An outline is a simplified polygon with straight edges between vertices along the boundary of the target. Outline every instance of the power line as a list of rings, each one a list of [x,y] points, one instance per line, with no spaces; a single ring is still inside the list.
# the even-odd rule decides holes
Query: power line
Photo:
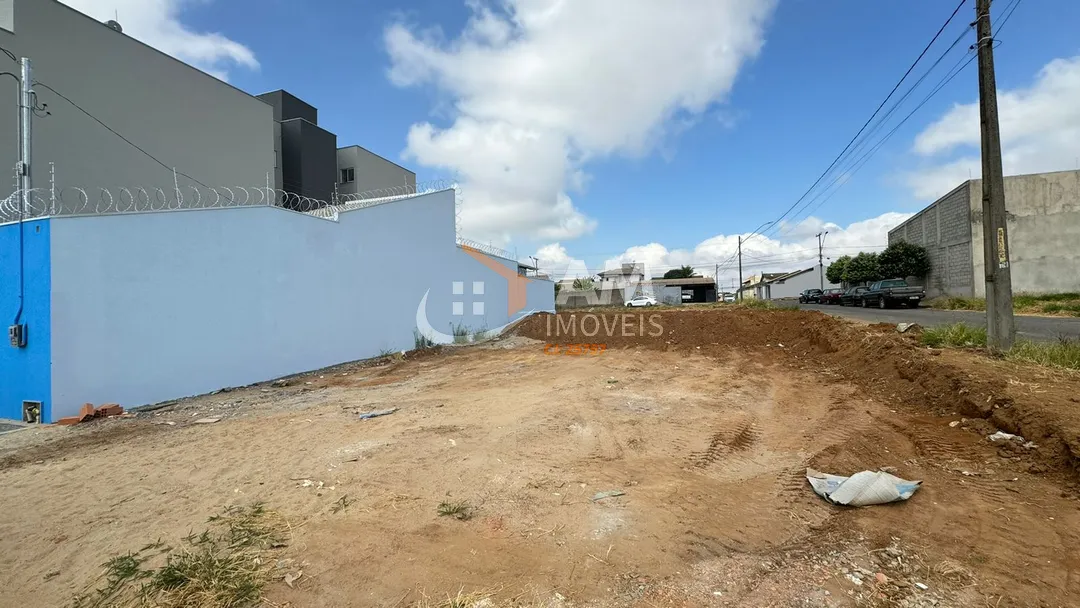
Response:
[[[167,170],[182,176],[206,188],[212,187],[195,178],[166,164],[156,157],[124,136],[74,101],[42,81],[35,81],[33,86],[40,86],[50,91],[67,102],[114,135],[146,156]],[[14,61],[18,62],[17,57],[7,49],[0,47],[2,52]],[[227,200],[232,201],[231,197],[226,196]],[[44,105],[37,109],[44,110]],[[17,76],[11,75],[18,80]],[[0,75],[10,73],[4,72]]]
[[[211,188],[210,186],[193,177],[174,168],[168,165],[141,147],[130,140],[72,100],[47,84],[39,81],[33,85],[43,87],[69,103],[77,109],[114,135],[146,156],[164,168],[169,171],[173,171],[206,188]]]
[[[1002,20],[997,26],[993,33],[995,36],[999,33],[1002,28],[1008,21],[1018,6],[1021,0],[1015,0],[1004,10],[1009,11]]]
[[[966,2],[966,0],[961,0],[952,13],[900,79],[883,101],[879,105],[858,131],[825,170],[801,196],[782,214],[775,220],[762,225],[762,227],[769,225],[776,226],[796,208],[826,177],[847,153],[900,87],[955,17]],[[760,226],[748,238],[752,238],[759,234]]]
[[[808,205],[824,196],[818,203],[809,209],[805,206],[798,214],[806,213],[806,218],[833,197],[848,181],[840,181],[846,174],[849,178],[856,174],[896,133],[915,114],[932,98],[947,85],[973,61],[976,56],[969,50],[938,83],[927,96],[883,137],[870,149],[848,166],[848,170],[838,176],[816,196],[807,203]],[[790,228],[783,235],[790,234],[799,223],[793,221]],[[837,186],[834,190],[832,186]]]
[[[972,63],[976,58],[973,47],[957,61],[926,97],[867,152],[849,164],[846,170],[842,173],[812,199],[802,206],[808,216],[830,199],[845,185],[848,180],[840,181],[846,176],[850,178],[862,168],[884,144],[888,142],[897,131],[934,96]],[[893,107],[887,115],[879,122],[878,126],[884,122],[930,73],[974,26],[972,23],[954,42]],[[1002,28],[1015,11],[1021,0],[1014,0],[1003,10],[1007,12],[1005,17],[995,30],[995,36]],[[806,209],[813,201],[824,196],[824,198],[810,209]],[[784,234],[788,234],[798,225],[798,221],[793,221],[790,228]],[[838,186],[830,192],[829,191],[834,185]],[[803,214],[802,210],[795,215]],[[875,127],[868,135],[872,135]]]

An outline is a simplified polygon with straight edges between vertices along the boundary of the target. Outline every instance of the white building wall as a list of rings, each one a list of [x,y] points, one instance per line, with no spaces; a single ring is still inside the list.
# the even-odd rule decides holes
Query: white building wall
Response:
[[[775,282],[769,284],[769,299],[797,298],[803,290],[821,288],[821,282],[820,267],[816,265],[811,272],[806,272],[785,280],[783,283]],[[828,279],[824,279],[824,289],[838,288],[842,285],[830,283]]]
[[[459,323],[473,330],[496,328],[508,322],[507,280],[456,247],[454,191],[444,191],[341,214],[336,222],[268,206],[52,219],[52,365],[54,418],[72,414],[83,403],[115,402],[130,407],[249,383],[413,347],[418,307],[425,294],[431,327],[448,333]],[[554,287],[550,281],[531,279],[527,287],[528,303],[515,317],[533,310],[554,311]],[[516,272],[516,261],[498,261]]]

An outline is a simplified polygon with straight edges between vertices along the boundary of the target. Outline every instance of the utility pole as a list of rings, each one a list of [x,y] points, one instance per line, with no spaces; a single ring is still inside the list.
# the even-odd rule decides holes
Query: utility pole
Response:
[[[1008,246],[1008,234],[997,101],[990,8],[991,0],[976,0],[976,20],[979,81],[982,167],[982,208],[985,284],[987,312],[988,346],[994,349],[1007,350],[1013,345],[1015,334],[1013,310],[1011,274]]]
[[[18,306],[13,322],[8,328],[9,344],[15,348],[24,348],[27,343],[27,328],[22,318],[24,310],[25,286],[24,223],[32,201],[31,150],[32,132],[32,112],[35,105],[31,88],[32,82],[32,72],[30,59],[23,57],[21,61],[21,75],[18,104],[19,110],[19,160],[16,171],[20,193],[19,210],[19,269]]]
[[[824,279],[823,256],[823,246],[824,240],[828,233],[827,231],[816,235],[818,239],[819,247],[819,275],[820,289],[824,291]]]
[[[738,238],[738,257],[739,275],[738,298],[740,302],[743,300],[743,282],[742,261],[742,257],[741,246],[742,240],[741,235]]]
[[[32,112],[35,104],[31,87],[32,83],[32,68],[30,59],[23,57],[21,61],[21,77],[19,97],[20,121],[19,133],[20,137],[19,166],[19,186],[22,192],[21,218],[27,216],[27,207],[31,204],[32,177],[31,173],[32,143]]]

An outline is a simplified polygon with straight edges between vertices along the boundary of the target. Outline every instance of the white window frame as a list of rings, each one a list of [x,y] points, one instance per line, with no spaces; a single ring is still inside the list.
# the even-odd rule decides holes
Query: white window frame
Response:
[[[341,168],[339,177],[341,184],[346,184],[355,182],[355,169],[356,168],[352,167]],[[346,179],[346,172],[348,172],[348,179]]]

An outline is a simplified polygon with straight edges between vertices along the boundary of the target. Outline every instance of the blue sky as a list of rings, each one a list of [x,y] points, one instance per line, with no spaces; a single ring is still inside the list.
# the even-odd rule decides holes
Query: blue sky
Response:
[[[182,38],[162,49],[226,76],[231,83],[253,94],[282,87],[320,108],[320,124],[337,133],[340,145],[357,143],[416,170],[419,181],[449,177],[463,180],[467,235],[507,246],[523,257],[538,251],[552,270],[581,259],[590,267],[630,260],[646,261],[658,271],[681,262],[705,267],[728,258],[736,234],[746,234],[792,205],[865,121],[956,6],[954,0],[916,0],[900,3],[793,0],[686,0],[663,3],[665,12],[685,13],[684,22],[655,13],[658,3],[592,0],[563,4],[560,15],[549,15],[554,0],[510,0],[506,3],[456,0],[365,1],[227,0],[159,0],[141,5],[131,0],[70,0],[78,9],[100,11],[108,5],[138,26],[125,30],[153,45],[168,27],[151,28],[153,19],[177,24],[193,38],[215,32],[251,51],[258,66],[228,56],[186,58]],[[977,99],[976,69],[973,62],[918,112],[802,226],[750,245],[761,266],[802,266],[821,223],[837,224],[834,255],[882,244],[885,230],[911,212],[979,170],[972,166],[971,115],[953,107]],[[999,91],[1017,91],[1015,104],[1002,103],[1007,172],[1074,169],[1080,150],[1046,128],[1005,116],[1046,115],[1043,105],[1080,89],[1080,62],[1069,63],[1039,90],[1040,69],[1056,59],[1067,62],[1080,54],[1080,3],[1067,0],[1022,0],[1001,33],[996,55]],[[974,0],[969,0],[914,75],[916,79],[974,19]],[[895,116],[904,116],[975,41],[971,31]],[[1014,0],[995,0],[994,17],[998,22]],[[652,21],[645,30],[624,14],[636,11]],[[716,44],[713,57],[701,60],[697,49]],[[643,64],[628,72],[620,56]],[[537,74],[538,82],[521,82],[521,74]],[[528,108],[530,97],[536,91],[544,100]],[[1063,127],[1080,130],[1080,119]]]

